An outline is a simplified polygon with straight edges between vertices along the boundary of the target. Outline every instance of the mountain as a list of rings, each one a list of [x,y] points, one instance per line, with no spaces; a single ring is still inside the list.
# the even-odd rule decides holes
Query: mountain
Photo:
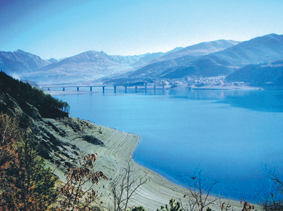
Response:
[[[60,60],[58,60],[54,58],[51,58],[47,60],[51,63],[55,63],[59,61]]]
[[[96,79],[123,71],[127,70],[132,69],[131,64],[136,62],[141,57],[137,56],[122,56],[116,55],[112,56],[108,55],[102,51],[101,52],[93,51],[87,51],[80,54],[60,60],[38,69],[25,75],[24,79],[32,80],[42,84],[53,83],[66,83],[83,81],[87,81]]]
[[[43,67],[49,64],[50,64],[50,62],[46,60],[41,59],[40,57],[30,53],[25,52],[21,50],[16,50],[18,51],[10,52],[0,51],[0,70],[4,71],[6,73],[15,77],[16,77],[25,73],[27,73],[31,72],[36,69]]]
[[[37,83],[44,84],[63,83],[82,82],[89,81],[104,77],[106,76],[118,74],[132,70],[137,66],[144,65],[151,61],[164,55],[166,53],[156,53],[130,56],[108,55],[102,51],[101,52],[93,51],[87,51],[74,56],[59,60],[52,58],[48,60],[44,60],[37,56],[20,50],[13,52],[0,52],[0,68],[6,73],[16,78],[27,81],[33,81]]]
[[[216,52],[221,51],[235,45],[239,44],[241,42],[230,40],[216,40],[218,41],[204,42],[186,47],[177,51],[174,51],[167,54],[159,59],[160,62],[160,60],[164,61],[167,60],[171,60],[177,58],[183,57],[188,55],[191,56],[201,56],[210,54]]]
[[[134,63],[132,66],[137,68],[143,66],[160,61],[163,61],[165,56],[169,55],[182,49],[184,48],[182,47],[177,47],[172,50],[164,53],[164,52],[153,53],[149,53],[142,55],[138,62]]]
[[[270,34],[239,43],[238,41],[224,40],[220,40],[209,42],[205,42],[183,48],[176,48],[171,51],[131,56],[109,55],[104,52],[88,51],[66,58],[59,60],[53,59],[45,60],[35,55],[19,50],[12,52],[8,52],[0,51],[0,68],[6,73],[14,77],[22,80],[31,81],[41,84],[81,83],[90,82],[98,79],[107,83],[120,81],[124,82],[136,80],[143,81],[158,79],[169,79],[182,78],[188,76],[211,76],[228,75],[245,66],[253,64],[257,65],[262,64],[266,64],[283,58],[283,35]]]
[[[166,54],[162,52],[157,52],[159,53],[152,53],[144,54],[143,57],[141,57],[138,61],[131,65],[134,67],[138,67],[143,66],[149,63],[150,63],[156,59],[157,59],[163,56],[164,55]]]
[[[35,81],[42,84],[55,83],[64,83],[81,82],[92,81],[101,78],[117,74],[121,74],[130,71],[134,70],[135,66],[143,65],[148,63],[155,59],[160,57],[166,53],[157,53],[138,55],[131,56],[109,55],[102,51],[100,52],[95,51],[91,51],[87,51],[80,54],[57,61],[57,62],[53,59],[49,60],[51,64],[35,70],[25,75],[24,80],[30,80]]]
[[[227,76],[225,80],[228,82],[243,82],[258,86],[278,86],[282,87],[283,85],[283,59],[278,61],[266,64],[258,65],[248,65],[234,72]]]
[[[227,75],[244,66],[250,64],[257,64],[275,61],[283,58],[283,35],[270,34],[265,36],[255,38],[248,41],[242,42],[237,45],[233,46],[222,51],[210,54],[194,60],[190,62],[186,65],[182,65],[182,67],[171,68],[166,70],[157,77],[170,78],[180,78],[186,76],[190,76],[194,75],[201,76],[210,76]]]
[[[218,41],[205,42],[190,46],[181,49],[177,49],[167,53],[163,56],[155,60],[149,64],[129,74],[129,77],[144,77],[142,76],[151,77],[157,77],[165,70],[176,67],[189,65],[191,61],[198,59],[202,56],[217,52],[235,45],[240,42],[228,40],[216,40]]]

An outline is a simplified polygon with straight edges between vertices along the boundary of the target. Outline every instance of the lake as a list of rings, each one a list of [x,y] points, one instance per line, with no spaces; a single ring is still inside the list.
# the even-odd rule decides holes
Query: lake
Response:
[[[189,90],[184,89],[160,90],[140,90],[128,89],[126,94],[123,89],[118,89],[114,94],[113,89],[105,90],[104,94],[100,89],[97,93],[55,96],[57,98],[69,103],[71,116],[92,121],[98,124],[137,134],[142,138],[135,151],[134,158],[136,162],[157,172],[173,182],[183,186],[191,185],[191,177],[200,171],[204,182],[219,181],[212,191],[213,194],[218,194],[231,199],[244,199],[253,202],[257,202],[270,191],[274,188],[266,172],[276,173],[279,178],[283,178],[283,91],[273,90]]]

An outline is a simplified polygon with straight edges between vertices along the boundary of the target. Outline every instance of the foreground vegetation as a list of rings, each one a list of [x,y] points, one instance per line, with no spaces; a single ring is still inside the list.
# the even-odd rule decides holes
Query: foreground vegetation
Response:
[[[1,143],[0,148],[1,152],[0,157],[0,188],[2,192],[2,196],[0,202],[1,210],[47,210],[50,205],[56,200],[57,196],[56,190],[54,188],[56,177],[52,174],[51,169],[45,168],[43,159],[37,156],[36,143],[31,140],[26,133],[19,129],[17,118],[12,118],[7,115],[2,114],[0,118],[1,132]]]
[[[1,193],[0,204],[0,210],[22,210],[26,211],[31,210],[86,210],[87,207],[90,210],[97,210],[95,204],[98,194],[92,187],[102,179],[107,179],[103,172],[99,171],[94,171],[93,164],[97,158],[97,154],[89,155],[84,157],[79,168],[69,168],[66,174],[66,183],[60,185],[58,178],[55,176],[50,168],[45,168],[44,160],[38,156],[37,146],[37,142],[33,141],[32,134],[29,134],[28,129],[24,130],[19,126],[17,118],[13,118],[5,114],[1,114],[0,121],[0,132],[1,136],[0,149],[0,189]],[[83,187],[86,183],[90,183],[88,190],[83,190]]]

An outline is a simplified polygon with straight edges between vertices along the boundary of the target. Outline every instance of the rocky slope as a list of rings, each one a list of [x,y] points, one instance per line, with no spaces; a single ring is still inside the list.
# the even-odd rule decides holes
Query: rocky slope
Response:
[[[52,123],[52,119],[48,119],[42,118],[37,108],[28,103],[24,105],[20,106],[18,102],[12,97],[6,93],[0,92],[0,112],[6,113],[19,119],[20,124],[24,129],[28,127],[32,130],[32,135],[34,139],[38,141],[41,156],[53,162],[54,161],[61,166],[66,167],[76,164],[78,159],[81,155],[80,151],[76,146],[64,141],[64,138],[67,138],[67,132],[55,127]],[[71,130],[78,132],[80,127],[85,123],[78,122],[71,118],[66,117],[65,119],[59,120],[67,124],[68,124]],[[65,158],[63,162],[63,157]]]
[[[61,102],[54,99],[49,95],[45,95],[36,89],[31,87],[30,85],[16,80],[8,76],[4,73],[0,71],[0,113],[4,113],[9,115],[18,119],[19,125],[24,131],[30,128],[32,137],[33,138],[38,141],[41,155],[45,158],[51,161],[55,160],[59,164],[63,166],[73,165],[76,164],[81,152],[73,145],[65,141],[69,134],[67,128],[64,132],[62,129],[58,128],[52,123],[52,119],[57,119],[70,127],[69,128],[75,133],[83,130],[80,128],[93,128],[90,124],[73,119],[68,117],[68,113],[56,108],[55,104]],[[103,144],[90,136],[84,136],[80,134],[87,141],[93,142],[95,144]],[[62,163],[62,155],[70,159],[69,163]],[[49,103],[42,103],[47,105],[43,107],[40,102],[44,102],[47,98]],[[65,154],[69,151],[69,155]]]

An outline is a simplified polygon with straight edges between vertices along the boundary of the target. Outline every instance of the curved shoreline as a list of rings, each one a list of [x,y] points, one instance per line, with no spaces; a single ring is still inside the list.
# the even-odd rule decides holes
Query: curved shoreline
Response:
[[[91,123],[95,126],[95,130],[85,130],[88,134],[93,135],[104,143],[104,146],[91,144],[86,142],[79,138],[70,141],[71,143],[76,145],[80,150],[86,153],[98,153],[98,158],[95,165],[96,169],[104,172],[104,173],[110,180],[101,182],[97,187],[98,192],[102,194],[101,202],[102,200],[104,202],[104,206],[108,208],[112,206],[113,199],[112,198],[110,183],[122,173],[124,168],[126,168],[129,160],[134,178],[145,176],[150,179],[146,184],[142,185],[135,193],[130,201],[130,206],[142,206],[148,210],[155,210],[161,206],[167,204],[171,198],[180,199],[185,203],[183,196],[189,193],[187,189],[169,181],[157,173],[133,161],[133,154],[140,140],[139,135],[119,131],[115,129]],[[234,210],[241,210],[241,205],[239,201],[225,200],[220,200],[228,203],[234,207]],[[219,201],[216,201],[214,205],[208,206],[214,210],[220,210]],[[214,197],[210,197],[210,200]]]
[[[137,163],[132,159],[134,152],[140,141],[140,137],[135,134],[119,131],[115,129],[99,125],[92,122],[71,117],[71,118],[59,120],[60,119],[44,119],[46,129],[49,129],[49,133],[57,137],[66,146],[74,146],[70,152],[72,158],[74,149],[79,156],[75,159],[81,159],[84,155],[98,153],[98,158],[95,163],[95,171],[102,171],[108,177],[108,181],[102,181],[94,188],[101,196],[100,200],[105,210],[113,210],[113,195],[111,192],[111,183],[123,173],[129,162],[132,172],[133,178],[139,178],[145,176],[148,180],[145,184],[139,187],[129,202],[129,206],[142,206],[149,211],[158,209],[168,203],[171,198],[182,200],[183,205],[189,200],[183,198],[184,194],[189,195],[189,190],[168,180],[159,174]],[[239,201],[235,201],[226,199],[221,199],[221,203],[229,204],[233,206],[233,211],[242,211],[242,206]],[[59,177],[61,181],[65,181],[64,169],[59,164],[54,173]],[[218,200],[213,204],[208,206],[216,211],[220,210],[220,201]],[[94,137],[97,142],[90,142],[83,138],[87,136]],[[63,154],[59,155],[59,160],[65,159],[68,162],[73,162]],[[49,162],[48,166],[53,168],[54,164]],[[215,198],[212,196],[207,199],[210,201]],[[60,133],[66,134],[61,137]],[[258,206],[256,208],[260,210]]]

